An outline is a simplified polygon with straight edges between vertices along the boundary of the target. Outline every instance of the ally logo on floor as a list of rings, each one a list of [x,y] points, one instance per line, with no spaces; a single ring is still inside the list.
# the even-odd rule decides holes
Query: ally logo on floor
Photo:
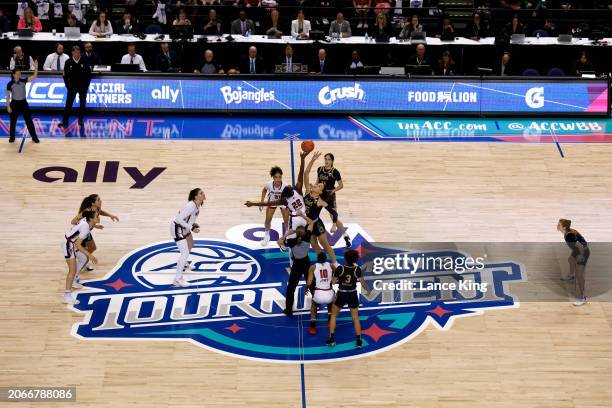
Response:
[[[338,316],[335,347],[327,347],[325,343],[328,333],[326,312],[321,308],[318,315],[318,334],[308,335],[309,316],[311,297],[304,295],[304,281],[300,282],[295,296],[294,317],[288,318],[283,313],[289,265],[288,255],[274,243],[283,229],[278,219],[274,221],[271,232],[271,243],[265,248],[260,245],[264,229],[258,224],[239,225],[228,230],[224,240],[196,238],[190,258],[194,269],[184,274],[191,287],[177,288],[172,286],[178,253],[175,243],[171,241],[154,243],[134,250],[125,256],[104,278],[87,281],[84,273],[81,278],[86,288],[75,295],[80,303],[68,308],[84,314],[83,321],[72,326],[72,335],[83,340],[187,341],[218,353],[250,359],[280,362],[326,362],[361,357],[384,351],[410,340],[431,323],[439,329],[448,329],[456,317],[480,314],[484,309],[518,307],[518,302],[507,291],[507,282],[524,280],[521,266],[515,263],[491,264],[482,263],[468,275],[458,278],[454,272],[419,267],[419,258],[425,259],[425,255],[457,260],[465,255],[455,251],[423,252],[409,262],[415,273],[403,275],[397,271],[382,273],[376,257],[394,257],[398,250],[375,247],[367,233],[358,224],[347,224],[353,246],[363,255],[365,278],[372,290],[369,294],[361,291],[359,312],[362,329],[363,348],[356,348],[352,320],[346,307]],[[342,235],[336,232],[327,236],[341,263],[344,251]],[[462,285],[467,278],[480,285]],[[459,283],[454,290],[441,284]]]

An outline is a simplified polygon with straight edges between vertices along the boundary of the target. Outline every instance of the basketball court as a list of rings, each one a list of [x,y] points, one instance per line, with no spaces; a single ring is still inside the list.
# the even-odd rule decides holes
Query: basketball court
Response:
[[[90,133],[61,135],[56,128],[59,117],[41,119],[41,144],[0,144],[1,239],[0,324],[1,385],[20,387],[76,387],[76,401],[62,406],[105,407],[332,407],[507,408],[524,407],[584,408],[609,407],[612,400],[612,307],[610,301],[610,279],[604,274],[587,275],[588,304],[574,308],[571,287],[558,280],[569,253],[556,226],[559,218],[569,218],[590,243],[606,243],[612,232],[612,152],[605,120],[580,132],[566,129],[511,133],[463,128],[463,133],[445,129],[428,133],[383,136],[383,125],[357,118],[326,119],[302,118],[166,118],[167,123],[133,121],[130,117],[93,117],[85,127]],[[503,303],[470,308],[432,302],[401,306],[392,315],[380,299],[366,300],[361,322],[365,344],[361,351],[352,348],[353,330],[348,309],[340,313],[335,350],[325,347],[327,330],[322,313],[317,336],[307,334],[308,315],[301,282],[296,317],[285,318],[278,303],[286,287],[286,256],[273,241],[264,250],[259,243],[264,212],[243,206],[246,200],[258,200],[272,165],[280,166],[288,183],[298,170],[300,140],[313,139],[317,151],[334,153],[345,187],[338,195],[338,211],[356,247],[374,243],[439,243],[466,251],[470,243],[511,243],[504,247],[491,244],[489,263],[519,265],[518,276],[499,284],[506,297]],[[59,245],[84,196],[99,193],[104,209],[120,217],[117,223],[103,217],[104,230],[94,230],[99,262],[93,271],[82,274],[81,304],[71,307],[61,302],[66,269]],[[167,226],[195,186],[205,190],[206,200],[199,216],[203,279],[189,289],[171,289],[159,266],[177,254]],[[208,251],[217,244],[215,257],[259,264],[254,276],[238,275],[236,263],[219,267],[213,280],[205,280],[212,257]],[[192,303],[215,290],[230,294],[224,316],[219,302],[209,313]],[[203,319],[187,321],[174,315],[182,298],[184,314],[198,314]],[[606,269],[604,248],[592,267]],[[21,402],[6,406],[43,407],[45,402]],[[550,259],[547,244],[566,251]],[[282,233],[279,213],[272,229]],[[343,243],[336,243],[336,254],[343,254]],[[155,318],[158,303],[167,309]],[[131,307],[140,304],[128,323]],[[322,211],[329,231],[330,216]],[[113,326],[112,310],[120,316]],[[197,270],[189,276],[200,279]]]

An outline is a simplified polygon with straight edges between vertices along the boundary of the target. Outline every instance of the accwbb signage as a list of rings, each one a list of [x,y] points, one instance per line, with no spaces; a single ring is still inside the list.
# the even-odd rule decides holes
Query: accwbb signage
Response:
[[[146,111],[164,109],[200,111],[291,111],[392,112],[396,113],[417,112],[516,113],[606,113],[608,109],[608,89],[606,81],[541,81],[536,84],[526,81],[362,81],[358,82],[342,80],[287,80],[283,81],[227,79],[171,79],[155,77],[113,78],[94,78],[90,86],[87,103],[90,108]],[[27,98],[32,106],[56,108],[65,102],[66,90],[62,78],[42,77],[27,86]]]
[[[295,298],[294,311],[300,317],[288,318],[283,314],[289,258],[277,248],[262,249],[259,242],[264,232],[260,225],[239,225],[226,232],[227,240],[196,239],[191,254],[193,270],[184,274],[191,287],[177,288],[172,286],[177,257],[176,245],[172,241],[150,244],[130,252],[102,279],[85,282],[86,289],[76,296],[80,303],[69,307],[84,315],[82,323],[74,324],[72,334],[80,339],[115,340],[186,340],[210,350],[224,354],[259,360],[286,362],[313,362],[332,361],[366,356],[384,351],[408,341],[431,324],[440,329],[450,328],[455,318],[476,315],[490,309],[518,307],[518,303],[509,291],[509,283],[523,281],[521,265],[512,262],[493,264],[484,262],[474,269],[464,272],[460,278],[452,271],[419,269],[415,275],[393,273],[372,275],[366,271],[366,278],[373,289],[371,293],[360,296],[363,348],[356,349],[349,311],[345,309],[339,316],[336,334],[337,345],[332,348],[325,346],[327,313],[321,309],[319,335],[309,336],[299,324],[300,319],[309,319],[310,298],[304,296],[304,283],[299,284]],[[368,251],[370,238],[357,224],[349,224],[348,229],[355,247]],[[465,255],[455,251],[438,251],[417,254],[439,258],[464,259]],[[329,242],[336,247],[339,255],[343,254],[341,234],[329,235]],[[395,289],[390,286],[402,282],[417,289],[408,291]],[[278,222],[273,225],[273,237],[282,232]],[[391,257],[392,251],[376,252]],[[456,290],[448,285],[455,282]]]

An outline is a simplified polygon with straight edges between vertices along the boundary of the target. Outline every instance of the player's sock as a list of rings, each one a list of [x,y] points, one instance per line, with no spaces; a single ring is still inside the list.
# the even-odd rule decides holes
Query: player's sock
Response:
[[[268,228],[265,232],[263,240],[261,241],[261,245],[263,246],[267,246],[270,240],[270,231]]]
[[[346,248],[350,248],[351,246],[351,241],[349,236],[347,235],[349,234],[344,233],[343,235],[344,241],[345,239]]]
[[[361,335],[356,335],[356,345],[359,349],[360,348],[362,347],[362,340]]]
[[[326,344],[330,347],[332,347],[336,345],[335,339],[335,335],[334,333],[330,333],[330,335],[326,342]]]

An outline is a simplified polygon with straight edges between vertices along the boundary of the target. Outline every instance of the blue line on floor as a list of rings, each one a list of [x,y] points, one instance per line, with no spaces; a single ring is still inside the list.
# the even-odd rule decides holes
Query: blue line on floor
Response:
[[[18,152],[21,153],[23,149],[25,142],[26,137],[25,134],[22,138]]]
[[[564,158],[564,153],[558,141],[555,142],[555,143],[559,152],[561,157]]]

